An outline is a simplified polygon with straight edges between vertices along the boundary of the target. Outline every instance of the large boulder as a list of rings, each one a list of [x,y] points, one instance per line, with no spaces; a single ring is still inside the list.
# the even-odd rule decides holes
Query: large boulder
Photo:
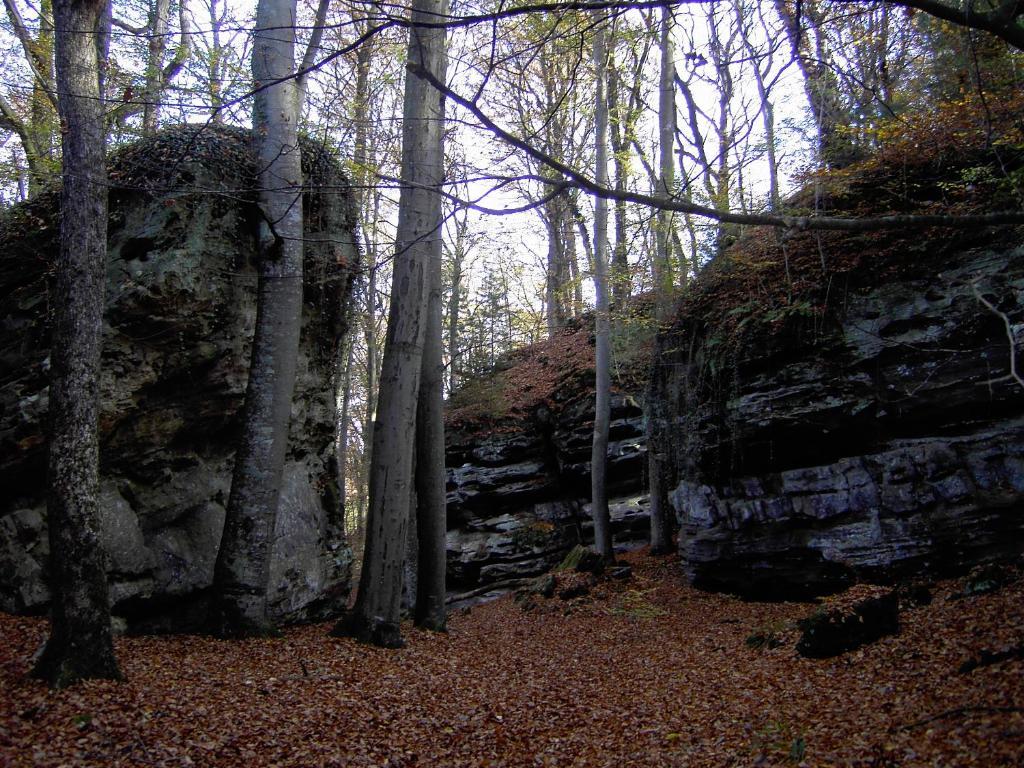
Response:
[[[111,163],[110,219],[101,390],[101,461],[100,538],[106,551],[114,611],[137,628],[186,629],[199,619],[212,579],[228,497],[256,313],[256,235],[260,222],[254,205],[255,161],[247,131],[209,127],[174,128],[117,153]],[[348,184],[337,163],[323,150],[306,142],[302,161],[310,186],[304,197],[306,232],[304,315],[291,429],[271,567],[270,607],[277,620],[295,620],[317,616],[340,607],[347,596],[351,555],[338,536],[339,510],[332,472],[336,355],[347,317],[346,304],[358,254]],[[0,367],[0,610],[38,613],[48,607],[45,455],[50,311],[47,286],[57,248],[57,195],[50,193],[8,212],[0,222]]]

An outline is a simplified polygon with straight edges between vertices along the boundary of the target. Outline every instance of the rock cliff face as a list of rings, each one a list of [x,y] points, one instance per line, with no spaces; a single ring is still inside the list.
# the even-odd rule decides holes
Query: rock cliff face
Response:
[[[449,591],[463,592],[514,579],[540,574],[557,564],[575,544],[593,539],[589,505],[591,448],[593,427],[593,352],[585,324],[564,331],[553,343],[543,343],[517,354],[506,371],[496,373],[493,384],[504,393],[501,419],[462,418],[456,413],[449,413],[446,439]],[[608,464],[613,532],[617,547],[627,547],[648,539],[647,497],[642,487],[645,446],[642,412],[633,394],[635,383],[624,381],[613,397]],[[531,390],[524,398],[508,393],[523,389]]]
[[[668,408],[655,443],[669,457],[671,500],[681,525],[679,545],[687,575],[699,586],[766,598],[805,597],[837,590],[859,578],[888,579],[923,571],[942,571],[1022,552],[1024,541],[1024,386],[1008,376],[1010,361],[1024,343],[1024,251],[1011,236],[999,245],[954,248],[890,279],[865,278],[842,297],[835,312],[792,311],[778,318],[774,335],[738,342],[726,356],[719,351],[725,344],[690,316],[663,338],[654,389]],[[980,294],[1004,316],[983,306]]]
[[[127,149],[113,158],[101,415],[101,539],[107,551],[114,612],[137,629],[185,629],[199,619],[212,575],[225,513],[256,310],[255,232],[259,223],[252,201],[255,171],[247,133],[236,130],[179,128]],[[271,610],[280,621],[311,617],[340,606],[347,596],[351,555],[337,540],[337,504],[332,481],[335,352],[345,326],[345,304],[358,252],[346,181],[335,162],[311,145],[304,147],[303,162],[311,187],[304,200],[307,219],[305,301],[297,385],[271,573]],[[38,613],[46,608],[45,419],[47,408],[48,334],[47,276],[56,248],[55,195],[44,195],[0,220],[0,484],[0,610]]]

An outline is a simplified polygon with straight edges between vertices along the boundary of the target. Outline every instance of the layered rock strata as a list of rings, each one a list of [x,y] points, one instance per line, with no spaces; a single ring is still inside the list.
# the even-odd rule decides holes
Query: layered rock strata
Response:
[[[477,427],[447,430],[448,492],[447,496],[448,532],[447,542],[449,590],[463,592],[542,573],[558,563],[574,545],[593,539],[589,502],[593,409],[592,394],[584,389],[567,392],[553,407],[539,406],[523,422],[499,431],[481,432]],[[613,397],[608,464],[612,526],[617,547],[627,547],[647,540],[649,531],[646,496],[641,486],[645,453],[642,412],[633,398],[621,393]]]
[[[681,526],[679,545],[686,572],[696,585],[764,598],[808,597],[835,591],[859,579],[892,580],[911,573],[948,571],[1019,554],[1024,548],[1024,385],[1009,374],[1014,354],[1020,372],[1024,325],[1024,248],[989,250],[965,250],[932,271],[849,293],[827,323],[796,322],[774,342],[741,345],[727,363],[733,373],[725,380],[712,374],[715,365],[725,365],[701,330],[682,323],[664,338],[654,391],[666,402],[667,418],[658,431],[657,448],[671,457],[671,499]]]

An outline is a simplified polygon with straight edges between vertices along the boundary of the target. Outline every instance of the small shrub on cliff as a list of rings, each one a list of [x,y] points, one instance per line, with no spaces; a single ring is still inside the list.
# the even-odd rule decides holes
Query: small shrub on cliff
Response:
[[[525,420],[545,410],[548,416],[580,398],[593,396],[594,372],[593,317],[584,315],[574,319],[551,338],[514,351],[496,363],[495,369],[463,384],[451,397],[445,414],[446,426],[476,433],[517,430]],[[616,313],[613,391],[636,389],[645,382],[655,328],[650,320],[650,300],[642,296],[632,299],[628,307]]]

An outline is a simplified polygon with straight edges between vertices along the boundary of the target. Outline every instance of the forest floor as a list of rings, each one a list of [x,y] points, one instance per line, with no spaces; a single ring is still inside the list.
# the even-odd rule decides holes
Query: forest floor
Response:
[[[960,673],[963,663],[1024,642],[1024,583],[1020,579],[990,594],[956,598],[964,580],[937,583],[932,604],[903,612],[900,633],[838,658],[812,661],[796,655],[794,620],[812,612],[809,605],[750,603],[685,587],[672,561],[633,553],[633,578],[602,583],[589,595],[568,603],[554,598],[526,612],[509,596],[452,617],[447,635],[406,628],[407,648],[382,650],[327,636],[328,624],[288,629],[280,640],[224,641],[199,636],[118,638],[117,651],[127,683],[91,681],[56,693],[27,678],[31,657],[46,633],[45,620],[0,615],[0,766],[758,766],[1024,766],[1024,659],[1012,658]],[[777,648],[752,649],[746,640],[758,631],[783,641]]]

